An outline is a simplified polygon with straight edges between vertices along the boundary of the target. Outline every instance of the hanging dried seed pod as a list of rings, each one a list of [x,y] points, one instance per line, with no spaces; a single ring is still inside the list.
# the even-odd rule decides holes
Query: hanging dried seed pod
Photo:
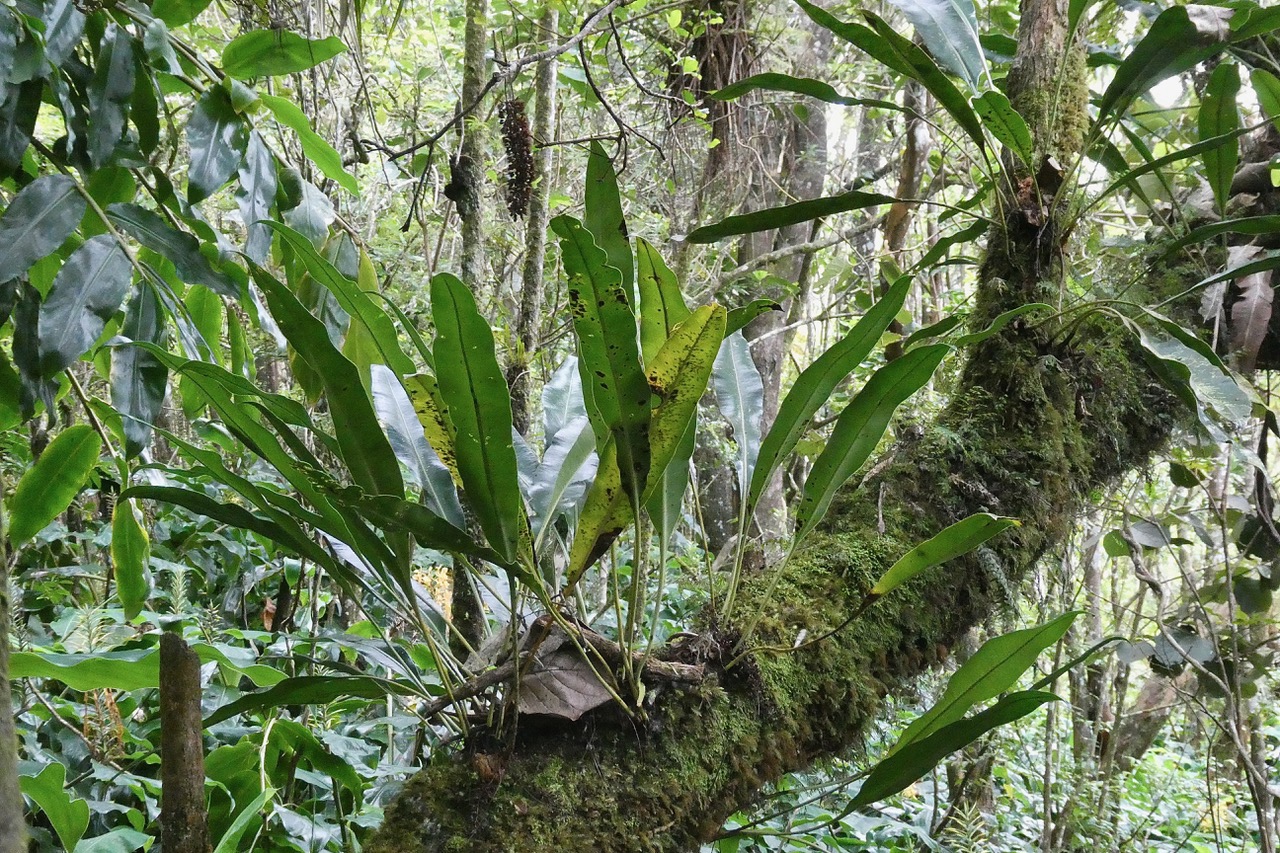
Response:
[[[515,219],[524,216],[528,208],[534,175],[534,166],[532,154],[532,142],[524,104],[519,99],[508,99],[499,106],[502,136],[507,162],[507,177],[506,196],[508,210]]]

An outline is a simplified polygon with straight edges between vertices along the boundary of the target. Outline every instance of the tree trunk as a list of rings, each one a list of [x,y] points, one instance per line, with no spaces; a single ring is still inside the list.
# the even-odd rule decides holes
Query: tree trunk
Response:
[[[725,818],[752,801],[764,784],[856,745],[887,696],[942,659],[967,630],[1003,604],[1035,561],[1064,542],[1090,493],[1144,462],[1188,415],[1148,370],[1131,333],[1102,313],[1075,316],[1070,335],[1053,323],[1013,323],[974,348],[949,404],[931,428],[898,444],[865,481],[837,496],[822,528],[788,561],[745,580],[735,613],[745,624],[760,619],[748,653],[740,656],[737,632],[706,613],[698,634],[660,656],[706,666],[706,678],[696,685],[651,685],[643,723],[599,711],[574,724],[525,718],[510,747],[487,747],[478,740],[418,773],[387,810],[384,826],[364,849],[370,853],[429,850],[688,851],[716,836]],[[1010,95],[1028,104],[1025,114],[1040,151],[1066,162],[1081,147],[1086,118],[1083,52],[1066,49],[1066,0],[1030,0],[1023,8],[1019,59],[1009,77]],[[1049,239],[1011,197],[1003,199],[980,276],[974,323],[979,329],[1003,312],[1033,301],[1055,301],[1063,267],[1063,243]],[[845,627],[873,583],[909,547],[979,510],[1020,518],[1022,526],[900,588]],[[1053,110],[1036,110],[1034,93],[1052,92]],[[1070,207],[1050,203],[1047,216]]]
[[[9,675],[10,638],[11,634],[10,557],[4,508],[0,505],[0,851],[19,851],[27,849],[27,842],[23,798],[20,788],[18,765],[18,746]],[[0,475],[0,493],[5,492],[2,473]]]
[[[161,678],[160,693],[162,781],[161,841],[165,853],[207,853],[210,847],[204,786],[203,724],[201,710],[201,679],[199,658],[176,633],[166,632],[161,636]]]

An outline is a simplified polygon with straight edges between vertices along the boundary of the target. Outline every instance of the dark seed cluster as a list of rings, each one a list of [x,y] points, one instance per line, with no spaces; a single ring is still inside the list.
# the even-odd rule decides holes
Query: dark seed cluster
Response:
[[[508,210],[515,219],[524,216],[528,208],[534,175],[531,134],[523,102],[517,99],[508,99],[499,106],[502,134],[507,163],[507,177],[506,196]]]

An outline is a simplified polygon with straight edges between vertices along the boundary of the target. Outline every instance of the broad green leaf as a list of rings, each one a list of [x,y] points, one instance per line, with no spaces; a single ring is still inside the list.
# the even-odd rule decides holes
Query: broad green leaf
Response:
[[[713,367],[712,384],[717,404],[732,430],[732,436],[737,447],[736,470],[740,499],[746,501],[748,487],[753,477],[760,451],[764,399],[761,375],[751,356],[749,345],[740,331],[724,338]]]
[[[598,140],[593,140],[590,145],[586,176],[583,225],[592,236],[596,245],[605,252],[608,264],[619,270],[623,290],[633,307],[635,302],[635,266],[622,208],[616,175],[611,161]]]
[[[1022,116],[1012,107],[1007,96],[997,90],[989,90],[973,98],[972,105],[987,131],[1003,145],[1013,152],[1028,168],[1034,168],[1034,148],[1031,134]]]
[[[865,462],[877,446],[898,406],[928,382],[951,347],[938,344],[912,350],[878,370],[840,415],[825,448],[815,461],[804,487],[803,497],[797,513],[795,542],[802,541],[824,516],[837,491]]]
[[[678,281],[657,250],[642,238],[637,238],[636,243],[638,275],[640,339],[644,363],[649,364],[669,335],[672,329],[688,317],[690,312],[681,293]]]
[[[1114,114],[1121,114],[1134,99],[1162,80],[1187,70],[1221,51],[1226,33],[1226,18],[1231,14],[1229,10],[1206,6],[1172,6],[1160,13],[1146,34],[1117,69],[1098,105],[1098,123],[1104,122]]]
[[[243,837],[254,825],[262,820],[260,813],[274,797],[276,792],[274,788],[269,785],[239,811],[220,839],[213,853],[235,853],[244,849]]]
[[[678,443],[671,460],[662,471],[656,482],[651,485],[649,498],[646,505],[660,547],[666,547],[681,520],[681,509],[690,478],[690,464],[696,445],[697,414],[696,409],[687,425],[684,435]]]
[[[1224,211],[1229,197],[1231,184],[1239,159],[1239,138],[1231,134],[1240,128],[1240,116],[1236,101],[1240,86],[1239,67],[1233,62],[1221,62],[1213,70],[1205,89],[1198,114],[1198,136],[1200,141],[1229,135],[1228,139],[1221,144],[1207,149],[1203,154],[1206,176],[1213,191],[1218,212]]]
[[[35,79],[22,83],[0,83],[0,180],[7,179],[18,169],[29,146],[39,111],[44,80]],[[7,257],[1,263],[16,265],[15,261]]]
[[[777,466],[792,452],[809,425],[813,416],[829,399],[836,386],[867,358],[902,307],[911,285],[910,277],[902,277],[867,313],[848,333],[803,371],[780,404],[773,424],[760,446],[759,460],[751,478],[748,499],[749,506],[754,506]]]
[[[587,412],[578,365],[577,356],[570,355],[553,374],[543,389],[542,398],[544,437],[547,442],[552,440],[577,417],[587,417]]]
[[[995,318],[986,328],[979,331],[959,336],[953,340],[955,346],[973,345],[984,341],[1000,332],[1012,321],[1029,313],[1040,311],[1052,311],[1053,307],[1045,303],[1027,303],[1004,312]]]
[[[650,390],[641,366],[635,321],[619,270],[608,264],[605,252],[595,244],[590,233],[574,218],[562,215],[552,220],[552,228],[559,236],[568,282],[570,308],[577,337],[583,386],[591,388],[589,412],[600,445],[606,436],[614,438],[622,483],[628,494],[638,499],[649,471]]]
[[[152,427],[162,408],[167,388],[168,370],[151,352],[130,346],[116,346],[111,351],[110,393],[112,405],[120,412],[126,441],[126,457],[135,456],[149,445]],[[159,302],[151,288],[144,284],[139,286],[126,308],[121,335],[132,341],[145,341],[155,344],[163,343],[165,330]]]
[[[211,0],[155,0],[152,6],[152,13],[169,27],[181,26],[191,22],[210,4]]]
[[[299,257],[312,277],[331,292],[341,307],[351,318],[351,322],[363,324],[370,337],[375,343],[384,363],[398,376],[406,376],[415,372],[414,362],[400,348],[394,324],[390,318],[355,281],[341,274],[334,265],[324,258],[307,238],[286,226],[276,222],[266,222],[267,226],[278,234],[283,242]]]
[[[196,104],[187,125],[187,137],[190,150],[190,163],[188,173],[188,201],[193,204],[201,202],[220,189],[237,170],[245,153],[250,129],[235,110],[225,89],[218,85],[208,89]]]
[[[480,314],[470,290],[455,275],[437,274],[431,281],[432,315],[437,331],[434,349],[440,393],[453,426],[457,467],[466,495],[491,546],[509,563],[532,564],[528,525],[520,489],[512,434],[513,428],[509,390],[497,359],[492,331],[486,319]]]
[[[115,239],[108,235],[99,235],[83,243],[63,264],[39,313],[39,359],[42,376],[52,376],[72,364],[98,340],[108,320],[118,309],[128,290],[132,270],[128,257]]]
[[[127,827],[117,827],[104,834],[82,840],[76,849],[76,853],[134,853],[139,850],[143,850],[155,840],[153,835]]]
[[[1019,525],[1016,519],[995,516],[987,513],[977,513],[949,526],[935,536],[913,548],[893,565],[876,583],[869,592],[868,596],[882,596],[924,571],[968,552],[1007,529]]]
[[[1270,234],[1280,232],[1280,215],[1263,215],[1228,219],[1210,223],[1193,228],[1183,236],[1173,242],[1160,258],[1166,259],[1178,250],[1187,246],[1205,242],[1226,233],[1233,233],[1251,235]]]
[[[109,164],[118,145],[123,139],[135,84],[134,42],[127,29],[117,24],[111,24],[102,36],[96,60],[94,75],[89,90],[88,153],[90,161],[95,170]]]
[[[116,586],[116,590],[123,607],[126,619],[132,619],[139,614],[150,593],[147,568],[150,554],[150,541],[137,509],[129,498],[116,501],[112,514],[110,551]]]
[[[31,798],[43,812],[53,827],[64,850],[73,853],[88,827],[90,811],[88,801],[76,797],[66,788],[66,767],[60,763],[46,765],[37,775],[21,775],[19,780],[22,793]]]
[[[68,508],[87,480],[97,462],[102,445],[102,440],[90,425],[72,425],[59,433],[19,481],[10,501],[9,526],[8,534],[14,547],[19,547],[38,533]]]
[[[990,708],[972,717],[953,722],[891,754],[874,767],[851,802],[843,810],[844,814],[877,802],[901,791],[928,773],[948,755],[974,742],[983,735],[996,728],[1011,723],[1028,715],[1046,703],[1059,699],[1054,694],[1040,691],[1023,691],[1006,696]]]
[[[262,93],[261,100],[279,122],[289,127],[297,134],[304,153],[324,174],[354,195],[359,195],[359,186],[355,178],[343,168],[341,157],[333,147],[313,130],[309,121],[305,114],[297,105],[282,97]]]
[[[778,73],[764,73],[748,77],[708,95],[713,99],[726,101],[735,99],[756,90],[781,91],[805,95],[832,104],[846,106],[865,106],[899,112],[905,111],[901,105],[891,101],[852,97],[841,95],[829,84],[824,81]]]
[[[776,229],[848,211],[894,203],[894,198],[882,194],[854,190],[839,195],[804,201],[745,214],[731,216],[717,223],[697,228],[685,238],[692,243],[709,243],[730,237]]]
[[[86,17],[72,0],[53,0],[45,5],[43,17],[45,40],[45,57],[52,66],[59,67],[78,45],[85,30]]]
[[[584,495],[586,484],[594,474],[596,466],[586,464],[597,448],[588,418],[580,416],[558,431],[547,446],[543,458],[532,479],[529,491],[530,512],[536,520],[533,532],[536,545],[540,543],[546,531],[561,511],[561,507],[571,486],[581,483],[579,498]]]
[[[904,13],[934,58],[951,73],[977,88],[987,71],[983,50],[979,38],[977,20],[972,0],[889,0],[892,4]]]
[[[770,299],[756,299],[743,306],[731,309],[728,313],[725,331],[726,336],[743,328],[759,316],[771,311],[782,311],[782,305]]]
[[[1232,41],[1236,43],[1270,33],[1280,27],[1280,7],[1267,7],[1260,4],[1249,3],[1237,5],[1230,21]]]
[[[308,39],[287,30],[271,29],[246,32],[232,40],[223,51],[222,58],[223,69],[229,76],[241,79],[282,75],[304,71],[346,51],[346,47],[339,38],[332,36],[319,40]]]
[[[623,486],[616,455],[616,444],[610,437],[600,452],[596,475],[588,491],[574,531],[574,537],[565,571],[566,581],[562,594],[567,595],[590,566],[596,562],[634,519],[633,507]]]
[[[1280,129],[1280,79],[1270,72],[1261,68],[1253,68],[1250,73],[1250,82],[1265,115],[1276,127]]]
[[[136,204],[115,203],[108,208],[108,216],[114,223],[144,246],[171,261],[183,283],[202,285],[219,294],[235,299],[239,298],[242,288],[222,269],[215,268],[205,253],[201,251],[202,244],[195,236],[172,227],[159,215]],[[216,257],[216,247],[206,243]]]
[[[1196,412],[1205,428],[1213,432],[1214,424],[1207,416],[1206,409],[1211,409],[1227,423],[1239,423],[1251,416],[1252,404],[1248,396],[1229,374],[1225,374],[1196,347],[1190,346],[1176,337],[1153,333],[1131,322],[1126,322],[1130,329],[1136,333],[1149,364],[1161,381],[1191,409]]]
[[[465,528],[466,524],[451,474],[426,438],[424,430],[411,401],[402,384],[389,369],[382,365],[373,365],[371,372],[372,395],[375,410],[396,455],[411,473],[415,482],[422,490],[423,498],[428,508],[458,528]]]
[[[137,180],[131,170],[121,166],[108,166],[94,171],[89,177],[85,189],[95,202],[97,207],[104,210],[113,204],[130,202],[136,197],[138,188]],[[100,217],[96,209],[90,208],[85,214],[80,226],[79,233],[86,238],[107,232],[109,223],[104,217]]]
[[[912,743],[920,741],[959,720],[975,706],[1009,690],[1034,663],[1040,654],[1063,637],[1080,612],[1070,611],[1046,624],[1009,633],[989,640],[951,676],[944,694],[931,709],[908,726],[890,752],[895,753]]]
[[[661,480],[663,473],[671,462],[695,414],[698,402],[704,393],[723,340],[727,313],[722,306],[708,305],[699,308],[675,329],[652,361],[647,374],[650,389],[658,396],[659,401],[652,411],[650,434],[650,469],[645,491],[646,502]]]
[[[244,160],[238,168],[239,189],[235,192],[241,218],[247,229],[245,253],[253,262],[263,264],[269,252],[271,243],[271,230],[261,221],[270,218],[272,206],[275,202],[277,187],[277,176],[274,156],[258,132],[254,130],[250,133]]]
[[[921,82],[975,142],[980,148],[985,146],[982,126],[967,99],[941,71],[931,58],[920,48],[896,33],[882,19],[870,14],[865,14],[872,27],[842,21],[807,0],[795,0],[812,20],[865,52],[894,71]]]
[[[0,217],[0,245],[4,250],[0,254],[0,283],[16,278],[26,272],[34,263],[57,249],[72,233],[84,215],[86,203],[72,178],[60,175],[51,175],[38,178],[22,189]]]
[[[321,378],[333,420],[335,434],[345,463],[355,483],[369,494],[403,496],[404,488],[398,461],[378,422],[356,366],[334,348],[323,323],[308,312],[289,289],[256,264],[252,269],[255,281],[266,296],[268,305],[283,334]]]

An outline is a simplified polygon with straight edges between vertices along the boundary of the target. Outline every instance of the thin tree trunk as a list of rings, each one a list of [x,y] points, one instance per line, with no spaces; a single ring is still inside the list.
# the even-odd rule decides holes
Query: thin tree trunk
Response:
[[[161,841],[165,853],[207,853],[210,848],[204,787],[205,777],[201,704],[201,679],[199,658],[176,633],[164,632],[160,644],[160,695],[162,782]]]
[[[18,769],[18,744],[12,702],[9,662],[12,620],[10,595],[11,567],[4,507],[0,504],[0,851],[24,851],[27,846],[27,836],[24,818],[24,803],[20,788]],[[0,473],[0,494],[5,492],[2,473]]]

